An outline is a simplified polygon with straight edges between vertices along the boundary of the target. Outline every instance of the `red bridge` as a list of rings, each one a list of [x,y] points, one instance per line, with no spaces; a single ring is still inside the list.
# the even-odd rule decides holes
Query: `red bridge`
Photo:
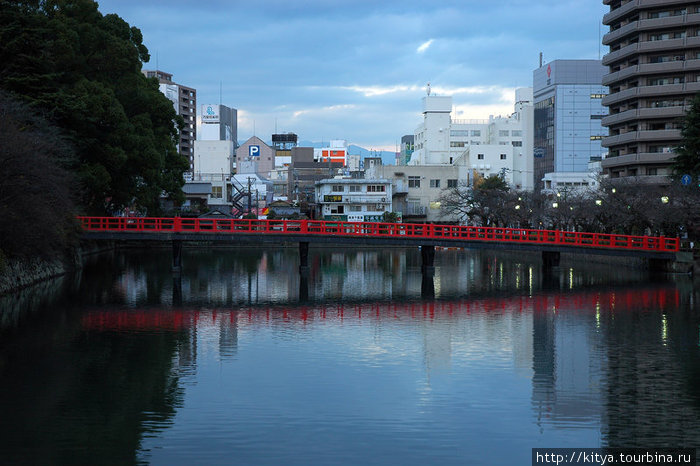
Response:
[[[375,245],[421,246],[424,267],[433,267],[434,246],[452,247],[541,251],[545,265],[558,265],[560,252],[635,256],[664,261],[673,260],[680,246],[678,238],[657,237],[514,228],[499,228],[427,224],[346,222],[305,220],[258,220],[189,218],[79,217],[85,238],[99,240],[156,240],[173,242],[174,267],[180,267],[180,249],[183,241],[204,241],[238,243],[272,243],[299,242],[302,268],[307,265],[308,243]]]

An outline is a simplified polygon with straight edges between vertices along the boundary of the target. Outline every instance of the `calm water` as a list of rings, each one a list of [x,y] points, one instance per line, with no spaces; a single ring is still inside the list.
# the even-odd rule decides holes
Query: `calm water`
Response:
[[[0,300],[0,457],[3,464],[177,464],[314,465],[352,464],[529,465],[532,447],[700,447],[700,320],[698,283],[684,276],[649,277],[646,272],[627,267],[571,262],[544,273],[536,256],[486,254],[453,250],[437,251],[434,278],[421,277],[419,251],[398,249],[311,249],[308,276],[299,276],[297,249],[240,249],[184,250],[184,272],[179,279],[171,275],[169,250],[129,251],[93,258],[81,274],[44,283]]]

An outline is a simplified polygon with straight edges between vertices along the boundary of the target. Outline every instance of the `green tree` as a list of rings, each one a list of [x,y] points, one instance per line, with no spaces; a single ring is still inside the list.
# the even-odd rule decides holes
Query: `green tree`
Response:
[[[673,150],[676,154],[673,165],[674,176],[677,178],[685,174],[693,175],[696,180],[700,174],[700,94],[696,94],[692,101],[691,106],[684,118],[681,133],[682,137],[681,144]]]
[[[64,133],[75,148],[77,157],[71,168],[80,183],[80,199],[85,209],[91,213],[109,213],[127,206],[134,206],[155,214],[159,209],[159,198],[164,193],[178,203],[184,199],[181,189],[183,183],[182,174],[188,167],[188,161],[176,152],[178,129],[173,122],[181,125],[170,101],[159,92],[156,80],[147,78],[139,71],[149,56],[140,31],[115,15],[101,15],[94,0],[0,0],[0,87],[17,95],[37,109],[42,109]]]

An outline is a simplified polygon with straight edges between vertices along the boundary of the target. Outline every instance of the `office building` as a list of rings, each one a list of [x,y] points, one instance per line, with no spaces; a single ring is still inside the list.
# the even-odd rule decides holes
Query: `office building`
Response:
[[[160,91],[172,102],[176,113],[182,117],[184,121],[184,126],[180,133],[180,138],[178,142],[178,152],[189,160],[190,164],[190,172],[194,172],[194,142],[197,138],[196,118],[197,114],[196,109],[196,90],[192,88],[173,82],[173,75],[159,70],[141,70],[146,77],[158,79]]]
[[[611,9],[603,18],[603,23],[611,28],[603,38],[603,44],[609,46],[609,53],[604,56],[602,62],[609,69],[601,82],[609,88],[609,95],[604,98],[602,103],[609,108],[609,115],[602,122],[610,133],[601,143],[610,151],[602,164],[603,172],[613,178],[631,178],[638,182],[656,184],[665,183],[674,157],[673,150],[680,142],[681,117],[685,114],[690,100],[700,89],[700,34],[700,1],[656,0],[602,0]]]
[[[607,115],[607,109],[602,104],[602,99],[607,93],[607,89],[600,83],[606,71],[599,60],[555,60],[541,66],[533,72],[534,126],[534,178],[536,190],[549,189],[557,185],[576,187],[594,187],[597,182],[589,169],[589,162],[602,160],[603,152],[601,141],[605,133],[600,121]]]

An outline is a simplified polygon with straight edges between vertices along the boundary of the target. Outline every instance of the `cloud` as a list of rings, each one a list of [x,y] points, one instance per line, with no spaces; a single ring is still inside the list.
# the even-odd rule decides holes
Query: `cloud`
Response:
[[[417,53],[421,54],[425,52],[431,45],[434,41],[434,39],[429,39],[429,40],[421,44],[416,50]]]

